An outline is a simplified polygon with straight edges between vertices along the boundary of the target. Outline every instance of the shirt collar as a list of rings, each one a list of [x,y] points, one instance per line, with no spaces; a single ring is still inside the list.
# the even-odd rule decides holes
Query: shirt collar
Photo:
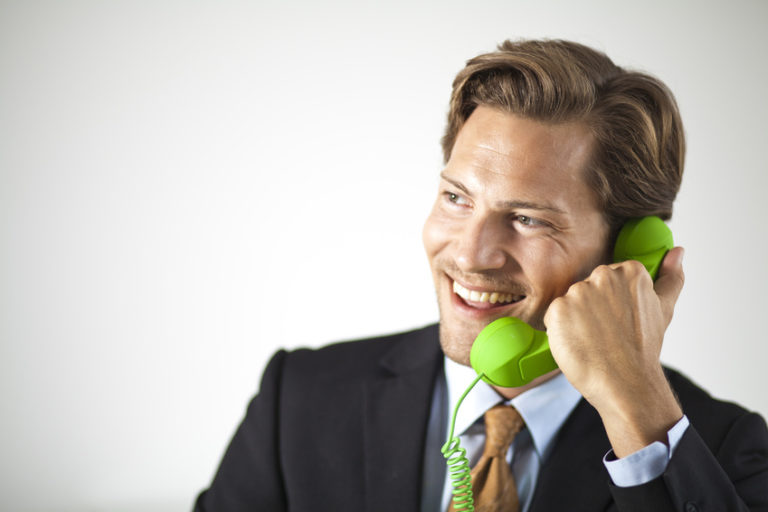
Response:
[[[456,420],[455,433],[460,435],[465,432],[491,407],[501,402],[510,403],[520,412],[532,437],[536,451],[543,461],[550,452],[553,439],[581,398],[580,394],[567,380],[563,374],[559,374],[551,379],[527,391],[512,399],[506,401],[487,383],[480,381],[471,392],[467,394],[457,414]],[[444,364],[448,393],[450,411],[451,415],[459,399],[477,375],[472,368],[459,364],[444,356]]]

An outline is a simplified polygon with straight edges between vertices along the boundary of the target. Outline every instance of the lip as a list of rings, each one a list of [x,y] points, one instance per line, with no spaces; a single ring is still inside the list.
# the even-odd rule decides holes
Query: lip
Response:
[[[521,303],[526,297],[517,302],[501,304],[492,304],[489,302],[476,302],[465,300],[453,292],[453,279],[447,275],[448,283],[448,293],[450,293],[452,306],[464,316],[479,320],[490,321],[503,316],[509,316],[509,312]],[[470,290],[483,291],[488,291],[477,287],[468,286],[458,280],[460,285]]]

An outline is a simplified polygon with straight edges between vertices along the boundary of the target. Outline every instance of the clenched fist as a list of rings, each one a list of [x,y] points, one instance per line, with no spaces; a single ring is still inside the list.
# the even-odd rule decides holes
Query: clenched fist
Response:
[[[630,261],[597,267],[587,279],[573,284],[565,295],[552,301],[544,318],[552,353],[561,370],[572,384],[596,409],[601,417],[616,455],[622,458],[656,441],[666,441],[666,431],[682,417],[682,412],[665,378],[659,358],[665,332],[672,318],[674,307],[683,285],[682,248],[674,248],[666,255],[655,283],[640,262]]]

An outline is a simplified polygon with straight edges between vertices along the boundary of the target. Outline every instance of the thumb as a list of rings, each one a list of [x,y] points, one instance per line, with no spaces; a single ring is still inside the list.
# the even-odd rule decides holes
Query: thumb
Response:
[[[684,251],[683,247],[675,247],[666,254],[661,264],[657,279],[654,284],[654,289],[660,301],[662,310],[666,320],[667,325],[671,322],[674,309],[676,303],[684,284],[684,274],[682,266]]]

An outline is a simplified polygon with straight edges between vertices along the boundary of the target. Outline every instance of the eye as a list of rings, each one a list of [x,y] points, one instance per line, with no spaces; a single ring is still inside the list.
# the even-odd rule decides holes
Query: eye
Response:
[[[462,196],[454,192],[446,191],[444,194],[445,199],[449,202],[456,205],[461,206],[466,206],[470,203]]]
[[[530,217],[522,215],[521,215],[517,217],[517,220],[521,223],[528,226],[533,224],[536,222]]]
[[[547,223],[539,219],[538,219],[524,215],[516,215],[514,218],[515,221],[518,222],[524,226],[532,228],[545,227],[547,226]]]

